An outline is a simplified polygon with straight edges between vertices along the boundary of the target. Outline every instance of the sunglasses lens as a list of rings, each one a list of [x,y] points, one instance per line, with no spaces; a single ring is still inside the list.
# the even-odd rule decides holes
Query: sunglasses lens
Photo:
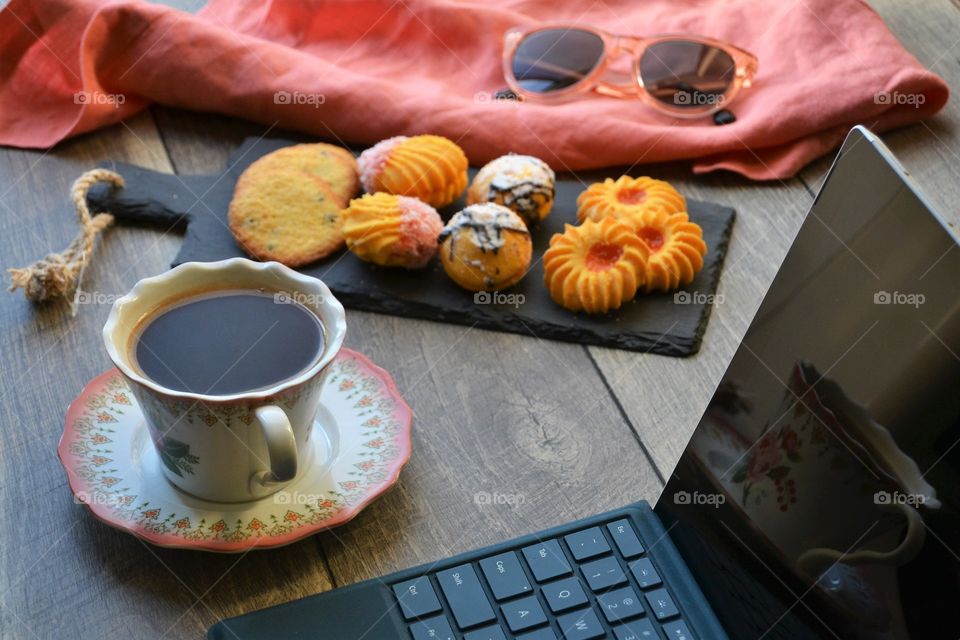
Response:
[[[519,44],[512,58],[512,72],[521,88],[532,93],[548,93],[569,87],[579,82],[597,67],[603,56],[604,48],[603,40],[597,35],[590,32],[576,29],[548,29],[528,34]]]
[[[720,105],[735,76],[735,62],[729,54],[718,48],[702,43],[684,40],[671,40],[656,43],[647,48],[640,60],[640,78],[647,92],[657,100],[675,108],[706,111],[715,109]]]

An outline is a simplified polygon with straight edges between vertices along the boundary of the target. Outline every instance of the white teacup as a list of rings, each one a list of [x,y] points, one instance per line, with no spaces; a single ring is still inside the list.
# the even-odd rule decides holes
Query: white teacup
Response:
[[[212,501],[237,502],[265,497],[290,483],[310,464],[330,467],[336,456],[339,439],[334,424],[317,422],[322,387],[330,365],[342,346],[346,330],[344,308],[322,281],[301,274],[275,262],[260,263],[241,258],[208,263],[190,262],[137,283],[132,291],[115,302],[102,332],[109,356],[128,381],[142,411],[168,480],[179,488],[195,496]],[[262,289],[299,302],[321,321],[324,331],[324,348],[310,368],[267,389],[227,395],[205,395],[166,388],[145,376],[134,361],[132,345],[143,319],[175,302],[196,293],[235,289],[253,290]]]

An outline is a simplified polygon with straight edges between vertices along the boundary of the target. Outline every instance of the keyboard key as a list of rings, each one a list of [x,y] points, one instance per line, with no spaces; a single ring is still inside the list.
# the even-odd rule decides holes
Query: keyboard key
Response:
[[[645,611],[640,599],[631,587],[626,587],[597,596],[597,601],[608,622],[615,623],[634,617],[645,615]]]
[[[596,592],[624,583],[627,579],[623,572],[622,568],[616,558],[608,557],[585,564],[581,566],[581,570],[587,582],[592,590]]]
[[[493,625],[491,626],[482,628],[465,634],[464,640],[507,640],[502,628],[498,625]]]
[[[424,576],[393,585],[393,590],[405,619],[408,620],[437,612],[442,608],[428,577]]]
[[[513,632],[521,631],[544,623],[548,620],[536,596],[529,596],[512,602],[501,605],[501,610],[507,622],[509,629]]]
[[[582,610],[558,617],[557,622],[565,640],[589,640],[605,636],[605,632],[598,618],[592,608]]]
[[[644,549],[631,523],[626,519],[622,519],[608,524],[607,528],[622,556],[626,558],[631,558],[639,555],[643,553]]]
[[[671,597],[666,589],[661,588],[651,592],[646,593],[646,598],[652,610],[654,616],[661,621],[678,615],[679,613]]]
[[[445,616],[441,615],[429,619],[421,620],[410,625],[410,630],[414,640],[455,640],[454,634]]]
[[[516,635],[516,640],[558,640],[557,636],[550,627],[547,627],[517,636]]]
[[[576,578],[571,577],[547,584],[542,586],[542,592],[547,602],[548,606],[553,613],[557,613],[586,604],[588,600],[581,586],[580,581]]]
[[[677,620],[663,625],[663,629],[666,635],[669,640],[696,640],[696,638],[689,630],[683,620]]]
[[[655,587],[662,584],[662,580],[648,557],[644,557],[637,560],[630,564],[631,572],[641,588],[646,589]]]
[[[661,637],[655,629],[653,624],[648,618],[640,618],[614,628],[614,632],[617,640],[660,640]]]
[[[479,564],[496,600],[502,600],[523,593],[530,592],[532,589],[515,552],[511,551],[502,554],[481,560]]]
[[[580,561],[602,555],[610,551],[610,548],[601,530],[597,527],[593,527],[588,529],[571,534],[565,535],[566,542],[571,552],[576,560]]]
[[[438,572],[436,577],[451,609],[458,626],[463,629],[494,620],[496,616],[473,568],[470,564],[465,564],[450,569]]]
[[[553,578],[570,574],[571,569],[559,544],[556,540],[549,540],[542,543],[525,547],[522,552],[536,580],[542,582]]]

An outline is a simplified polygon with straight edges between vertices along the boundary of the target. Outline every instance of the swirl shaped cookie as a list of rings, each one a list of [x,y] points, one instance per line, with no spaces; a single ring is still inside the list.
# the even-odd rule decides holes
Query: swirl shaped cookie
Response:
[[[440,238],[440,255],[445,273],[460,286],[471,291],[496,291],[512,286],[524,276],[530,264],[532,253],[532,243],[528,229],[518,215],[506,207],[491,203],[469,205],[452,217],[442,232]]]
[[[638,237],[644,241],[650,251],[650,255],[646,265],[646,281],[644,287],[644,292],[660,291],[665,292],[673,290],[692,282],[697,273],[703,268],[707,247],[704,241],[701,227],[690,220],[687,212],[666,213],[662,211],[650,211],[633,217],[626,221],[630,224]]]
[[[382,192],[354,199],[348,208],[341,212],[341,227],[348,249],[363,260],[382,266],[414,269],[423,268],[437,252],[438,237],[443,228],[443,222],[434,208],[415,198],[387,194]]]
[[[466,187],[468,162],[463,150],[449,139],[434,135],[419,135],[414,137],[398,136],[384,140],[361,153],[358,159],[361,183],[368,193],[382,192],[415,197],[436,208],[451,204],[460,196]]]
[[[563,234],[554,234],[543,258],[546,284],[555,303],[575,312],[604,313],[616,309],[634,297],[644,282],[646,265],[649,249],[631,227],[612,218],[606,218],[599,221],[588,220],[579,226],[566,225]]]
[[[555,173],[545,162],[533,156],[509,154],[495,159],[485,165],[479,170],[469,188],[467,198],[468,204],[491,202],[505,206],[519,215],[529,227],[535,225],[548,216],[554,204],[555,188]]]
[[[608,217],[619,219],[642,214],[652,211],[663,211],[667,213],[686,211],[686,202],[683,196],[668,182],[647,177],[632,178],[628,176],[622,176],[615,181],[608,177],[604,182],[592,184],[577,197],[577,216],[580,223],[587,219],[598,220]]]

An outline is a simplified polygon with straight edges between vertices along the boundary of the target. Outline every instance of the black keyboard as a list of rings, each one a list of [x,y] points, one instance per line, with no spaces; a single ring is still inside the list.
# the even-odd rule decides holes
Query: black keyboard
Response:
[[[626,507],[476,550],[380,578],[374,578],[218,622],[209,631],[207,640],[272,640],[276,638],[342,640],[576,640],[603,638],[626,640],[729,640],[727,635],[655,512],[643,501]]]
[[[629,518],[620,518],[455,566],[393,583],[391,587],[413,640],[589,640],[608,637],[618,640],[695,640],[674,597]]]

